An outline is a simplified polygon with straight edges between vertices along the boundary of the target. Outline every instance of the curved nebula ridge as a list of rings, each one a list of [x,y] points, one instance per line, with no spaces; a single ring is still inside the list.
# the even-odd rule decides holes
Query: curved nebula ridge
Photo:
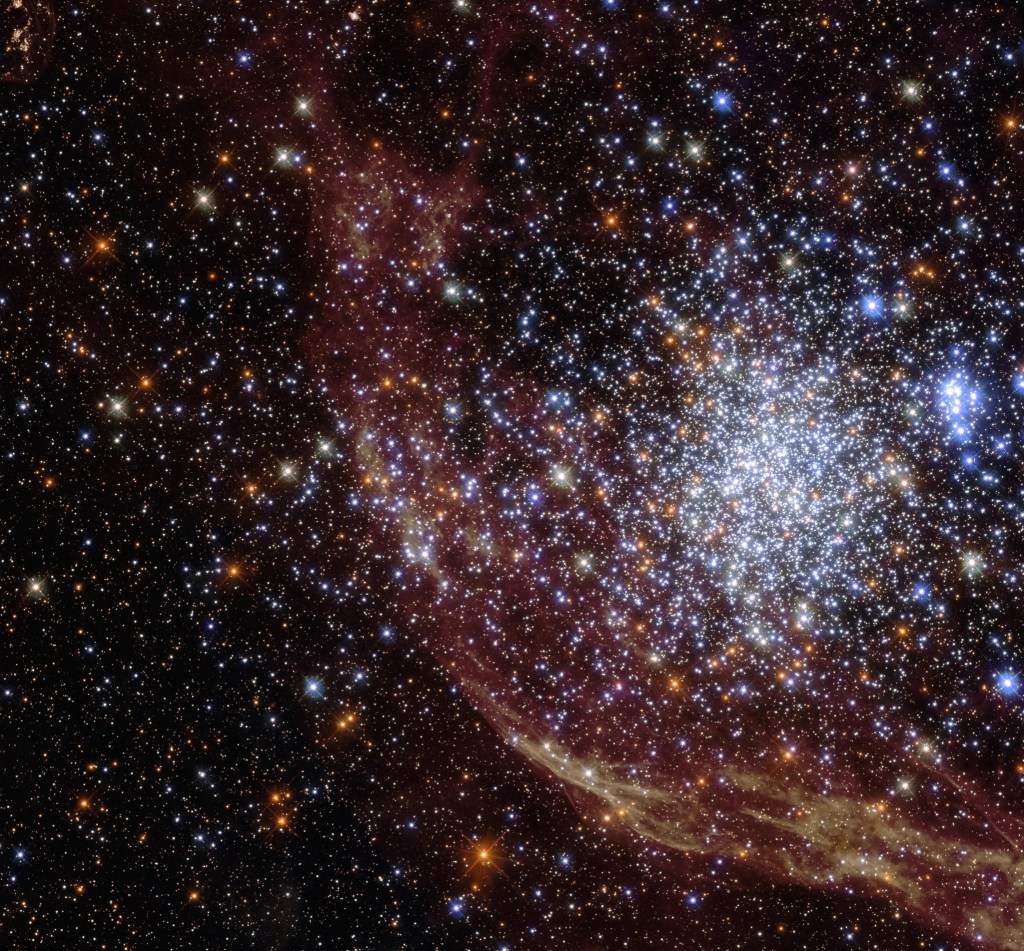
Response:
[[[321,121],[315,145],[328,172],[314,211],[329,271],[330,304],[308,340],[333,401],[350,426],[368,510],[403,553],[392,579],[407,601],[409,622],[511,745],[566,788],[596,824],[630,829],[651,845],[700,857],[729,857],[765,874],[809,886],[884,895],[918,918],[975,940],[1014,947],[1024,894],[1020,823],[992,792],[950,766],[928,704],[928,656],[998,621],[974,586],[1015,584],[1005,529],[991,527],[988,505],[1014,514],[1016,502],[998,488],[998,446],[1020,423],[1013,364],[968,337],[941,299],[919,292],[884,261],[908,258],[899,217],[886,217],[868,256],[843,204],[817,205],[815,221],[793,209],[780,166],[749,151],[732,162],[769,186],[756,199],[741,187],[683,213],[662,203],[667,179],[700,188],[701,161],[687,166],[689,131],[668,163],[660,126],[647,125],[644,172],[607,187],[623,155],[588,124],[589,99],[569,107],[566,128],[587,129],[559,174],[534,184],[495,170],[488,130],[522,123],[496,37],[480,71],[475,137],[454,164],[409,146],[375,143],[370,155],[344,144],[344,109]],[[966,445],[984,447],[991,494],[986,504],[958,504]],[[999,298],[975,294],[969,300],[974,324],[1005,334],[1005,308]],[[845,164],[820,173],[839,191],[853,174]],[[1000,263],[964,257],[965,279]],[[600,62],[573,65],[601,87]]]

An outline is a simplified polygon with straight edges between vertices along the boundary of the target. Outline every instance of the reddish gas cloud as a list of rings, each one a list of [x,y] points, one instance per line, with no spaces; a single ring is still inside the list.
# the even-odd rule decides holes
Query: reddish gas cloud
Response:
[[[488,174],[489,146],[501,138],[511,87],[501,45],[516,33],[504,15],[482,30],[483,55],[470,84],[466,153],[457,158],[360,127],[365,117],[339,91],[318,96],[317,127],[309,142],[318,171],[313,200],[313,248],[323,265],[325,304],[306,340],[334,406],[352,427],[351,457],[378,535],[374,545],[399,571],[408,625],[453,675],[511,747],[563,787],[597,826],[613,826],[699,862],[723,856],[773,880],[885,898],[917,919],[971,941],[1011,949],[1023,940],[1024,886],[1020,824],[977,783],[949,768],[936,742],[899,710],[877,708],[869,688],[833,679],[826,699],[784,697],[768,706],[748,704],[721,684],[719,672],[730,668],[771,691],[777,668],[819,661],[842,670],[843,648],[796,635],[766,661],[750,644],[725,632],[726,597],[712,576],[697,577],[702,614],[720,635],[696,667],[666,661],[656,632],[669,595],[648,578],[645,565],[681,555],[627,533],[620,510],[635,503],[621,488],[638,480],[618,423],[595,405],[584,422],[543,423],[547,383],[507,356],[501,329],[508,326],[500,293],[478,299],[459,283],[468,261],[486,260],[490,276],[514,269],[520,248],[568,232],[587,241],[589,223],[539,215],[511,223],[494,210],[506,206],[501,177]],[[509,487],[528,485],[559,499],[557,511],[510,513]]]

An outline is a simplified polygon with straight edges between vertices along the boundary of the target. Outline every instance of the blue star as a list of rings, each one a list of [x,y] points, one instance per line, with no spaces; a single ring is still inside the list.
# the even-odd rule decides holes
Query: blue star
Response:
[[[1018,692],[1020,688],[1020,680],[1017,674],[1010,672],[1003,672],[998,675],[997,680],[997,690],[1005,696],[1015,696]]]
[[[732,111],[733,105],[733,99],[731,93],[724,91],[719,91],[714,93],[712,100],[713,107],[716,112],[723,113],[728,113]]]
[[[878,318],[884,316],[884,303],[881,297],[874,295],[868,295],[863,298],[861,302],[861,308],[863,313],[867,316],[873,318]]]

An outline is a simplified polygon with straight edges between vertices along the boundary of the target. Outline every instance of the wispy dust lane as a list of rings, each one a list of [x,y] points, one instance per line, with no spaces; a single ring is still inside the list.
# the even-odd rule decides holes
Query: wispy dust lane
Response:
[[[837,200],[796,193],[785,166],[764,142],[779,90],[746,69],[743,113],[696,81],[679,81],[678,101],[651,91],[668,76],[699,76],[708,54],[645,34],[644,55],[626,50],[620,70],[583,14],[541,15],[525,4],[477,18],[457,93],[395,89],[416,119],[399,129],[372,129],[373,108],[354,92],[321,86],[309,143],[315,174],[313,246],[325,264],[326,304],[306,339],[333,405],[352,430],[352,456],[378,536],[373,545],[392,565],[411,626],[513,748],[564,786],[598,825],[614,824],[696,860],[727,856],[774,880],[886,897],[916,919],[979,943],[1014,949],[1024,941],[1021,824],[989,777],[957,771],[919,697],[955,691],[931,670],[934,656],[973,642],[991,607],[974,594],[982,560],[967,543],[987,536],[986,512],[960,504],[961,483],[949,477],[964,432],[1012,423],[971,398],[950,402],[948,385],[1009,387],[997,365],[950,358],[962,328],[912,320],[905,312],[959,302],[955,287],[933,302],[886,275],[891,322],[880,332],[865,285],[860,220],[848,217],[850,165],[824,160]],[[877,257],[897,256],[941,229],[939,218],[887,218]],[[423,71],[450,69],[438,23],[411,15],[404,27]],[[890,162],[891,136],[879,136],[861,165]],[[861,182],[862,201],[885,219],[887,205]],[[784,248],[802,244],[804,256],[823,253],[803,271]],[[988,558],[1012,564],[1018,537]],[[922,577],[957,606],[920,594]],[[996,317],[975,301],[978,325]],[[906,123],[897,100],[890,123]]]
[[[1,0],[0,5],[0,39],[3,43],[0,53],[0,82],[29,83],[39,78],[50,62],[57,31],[55,11],[50,0]]]

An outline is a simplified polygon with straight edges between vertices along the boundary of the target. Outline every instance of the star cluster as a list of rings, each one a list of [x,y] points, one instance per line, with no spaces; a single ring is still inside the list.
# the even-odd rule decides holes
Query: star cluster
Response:
[[[123,8],[12,6],[0,125],[0,320],[4,329],[4,585],[8,600],[0,705],[9,748],[0,847],[7,863],[0,932],[12,947],[579,948],[1009,948],[1024,944],[1022,695],[1016,609],[1023,590],[1024,246],[1019,227],[1024,19],[1011,7],[912,3],[795,5],[694,2],[296,3]]]

